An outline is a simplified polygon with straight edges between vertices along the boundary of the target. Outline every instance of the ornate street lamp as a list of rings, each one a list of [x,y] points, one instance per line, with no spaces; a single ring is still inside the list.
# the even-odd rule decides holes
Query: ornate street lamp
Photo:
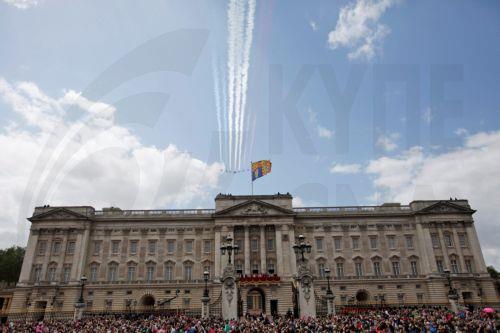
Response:
[[[84,276],[83,275],[80,279],[80,296],[78,302],[78,303],[83,304],[84,302],[83,294],[84,290],[85,283],[87,280],[88,279]]]
[[[227,236],[225,239],[225,244],[220,248],[221,250],[221,254],[224,255],[225,255],[227,251],[228,257],[228,263],[230,266],[232,262],[231,260],[233,251],[235,256],[239,251],[239,246],[237,245],[233,245],[233,239],[231,236]]]
[[[203,275],[204,277],[205,287],[203,296],[206,298],[209,297],[208,283],[209,277],[209,273],[208,271],[204,271]]]
[[[327,290],[326,294],[329,295],[333,295],[333,293],[330,287],[330,278],[331,278],[330,274],[330,270],[329,268],[325,268],[324,270],[325,276],[327,280]]]
[[[305,253],[311,253],[311,250],[312,246],[308,244],[306,244],[305,239],[306,238],[302,235],[299,235],[298,240],[298,244],[293,245],[293,248],[296,255],[300,254],[301,256],[301,261],[304,262],[305,262],[304,252]]]
[[[448,295],[456,295],[456,291],[453,287],[452,284],[451,273],[449,269],[445,269],[444,272],[444,274],[447,280],[449,289],[448,291]]]

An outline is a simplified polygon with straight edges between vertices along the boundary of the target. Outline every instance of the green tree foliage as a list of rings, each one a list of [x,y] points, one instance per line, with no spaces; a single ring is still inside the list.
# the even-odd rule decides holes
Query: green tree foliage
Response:
[[[487,269],[488,272],[492,278],[496,279],[500,277],[500,273],[492,266],[488,266]]]
[[[25,252],[25,248],[17,246],[13,246],[6,249],[0,250],[0,281],[11,282],[17,282],[20,274],[23,260]]]

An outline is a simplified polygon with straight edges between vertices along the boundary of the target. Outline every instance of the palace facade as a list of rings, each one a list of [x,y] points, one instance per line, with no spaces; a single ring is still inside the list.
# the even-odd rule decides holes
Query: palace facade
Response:
[[[284,313],[294,309],[295,277],[297,273],[297,260],[293,247],[299,235],[304,235],[312,250],[304,256],[314,276],[314,289],[319,314],[325,306],[323,300],[329,281],[335,297],[335,306],[352,305],[448,304],[448,281],[445,273],[449,270],[452,287],[458,291],[460,303],[483,304],[498,303],[498,297],[487,271],[474,225],[473,211],[466,200],[414,201],[407,205],[389,203],[378,206],[292,208],[292,195],[286,194],[249,196],[220,194],[215,199],[215,209],[163,210],[124,210],[114,207],[97,210],[90,206],[67,207],[37,207],[30,218],[31,228],[21,274],[12,299],[10,311],[12,316],[33,312],[55,315],[72,312],[81,292],[80,280],[83,275],[87,278],[83,294],[86,311],[137,311],[147,309],[176,309],[195,312],[200,309],[205,283],[202,272],[209,271],[208,287],[210,299],[210,312],[215,315],[220,314],[221,285],[219,279],[228,260],[227,253],[223,255],[220,249],[226,237],[231,236],[240,250],[231,257],[239,278],[240,313]]]

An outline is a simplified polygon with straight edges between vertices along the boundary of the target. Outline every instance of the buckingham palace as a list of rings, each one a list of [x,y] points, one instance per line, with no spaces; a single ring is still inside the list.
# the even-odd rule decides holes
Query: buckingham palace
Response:
[[[115,312],[153,310],[196,312],[207,302],[207,312],[220,316],[224,268],[229,265],[234,266],[238,314],[283,314],[298,309],[297,282],[300,259],[310,273],[313,299],[318,313],[325,309],[325,295],[330,295],[334,308],[349,306],[388,306],[429,304],[448,305],[450,289],[456,292],[457,304],[485,305],[499,302],[493,283],[488,274],[474,224],[474,211],[465,199],[413,201],[407,205],[388,203],[377,206],[325,207],[293,207],[291,194],[278,194],[272,195],[242,195],[220,194],[215,197],[215,209],[189,209],[127,210],[113,206],[97,210],[91,206],[36,207],[30,220],[31,228],[21,274],[12,299],[11,314],[40,313],[53,316],[71,312],[79,300],[86,312]]]

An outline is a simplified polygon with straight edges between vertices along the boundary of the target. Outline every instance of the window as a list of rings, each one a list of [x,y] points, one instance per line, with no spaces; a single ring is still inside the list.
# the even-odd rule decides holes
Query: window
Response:
[[[186,240],[185,243],[185,252],[188,253],[192,253],[193,251],[193,240]]]
[[[474,269],[473,271],[472,261],[470,259],[466,259],[465,262],[465,266],[467,274],[468,273],[473,273]]]
[[[43,265],[38,264],[33,266],[32,281],[35,282],[39,282],[41,278],[42,266]]]
[[[343,263],[341,262],[337,262],[336,265],[337,276],[338,278],[342,278],[344,276],[344,272]]]
[[[95,255],[99,255],[100,253],[101,246],[101,242],[100,241],[96,241],[92,244],[94,244],[93,249],[93,254]]]
[[[157,242],[156,240],[149,240],[148,243],[148,253],[151,254],[156,254]]]
[[[406,247],[409,249],[413,249],[413,237],[411,236],[407,236],[405,237],[406,241]]]
[[[418,274],[418,270],[417,261],[413,260],[411,262],[410,260],[411,272],[411,273],[413,276],[417,276]]]
[[[335,250],[340,251],[342,249],[341,244],[341,238],[339,237],[335,237],[334,240],[334,244]]]
[[[46,250],[47,246],[47,242],[45,241],[40,241],[38,244],[38,249],[37,254],[40,255],[45,255]]]
[[[52,255],[58,255],[60,254],[61,246],[61,242],[59,241],[53,241],[52,244]]]
[[[453,247],[453,242],[451,234],[447,233],[445,234],[444,235],[444,241],[446,246],[449,247]]]
[[[74,241],[70,241],[67,243],[67,247],[66,251],[68,255],[73,255],[75,251],[75,246],[76,242]]]
[[[236,261],[235,266],[237,274],[243,274],[243,265],[241,261]]]
[[[316,243],[316,249],[318,252],[322,252],[323,250],[323,238],[317,238],[315,239]]]
[[[155,269],[155,265],[153,264],[148,264],[147,266],[146,277],[146,281],[148,282],[152,282],[154,279]]]
[[[117,271],[118,265],[115,263],[113,263],[109,265],[108,270],[108,281],[115,282],[117,278]]]
[[[175,240],[170,239],[168,240],[167,241],[167,253],[169,254],[173,254],[175,251]]]
[[[127,275],[127,281],[131,282],[134,281],[135,281],[135,277],[136,269],[135,265],[130,265],[128,266]]]
[[[111,253],[115,255],[119,253],[119,249],[120,241],[112,241],[112,249]]]
[[[269,261],[267,265],[268,273],[272,275],[273,274],[275,273],[275,265],[273,261]]]
[[[274,239],[270,238],[271,239],[267,239],[267,250],[271,251],[274,250]]]
[[[251,251],[257,251],[258,249],[258,239],[251,239]]]
[[[443,263],[441,259],[436,259],[436,261],[437,269],[439,273],[443,273],[444,272],[444,268]]]
[[[325,277],[325,264],[321,262],[319,263],[318,264],[318,274],[320,278],[324,279]]]
[[[388,241],[388,248],[391,249],[395,249],[396,247],[396,240],[395,236],[389,236],[387,237]]]
[[[370,236],[370,245],[371,249],[377,249],[378,247],[378,238],[376,236],[372,236],[371,238]]]
[[[400,275],[400,265],[399,261],[392,261],[392,269],[393,275],[398,276],[396,275]]]
[[[404,304],[404,294],[400,293],[397,295],[397,296],[399,304]]]
[[[54,264],[49,266],[47,272],[47,281],[51,282],[55,281],[56,267],[58,267]]]
[[[259,264],[256,262],[255,261],[252,265],[252,274],[259,274]]]
[[[203,276],[204,272],[208,272],[209,274],[209,279],[212,275],[212,271],[210,263],[206,263],[203,267],[203,271],[202,274]]]
[[[454,258],[450,260],[451,269],[452,273],[459,273],[459,268],[457,260]]]
[[[437,234],[433,233],[432,235],[431,233],[431,240],[433,248],[439,248],[439,236]]]
[[[211,240],[204,240],[203,245],[203,252],[206,253],[211,253],[212,245]]]
[[[416,295],[417,297],[417,302],[420,303],[418,304],[423,303],[423,296],[425,296],[421,293],[417,293]]]
[[[173,278],[174,264],[170,262],[169,262],[165,264],[165,279],[166,281],[170,281],[174,279]]]
[[[132,255],[136,255],[137,253],[138,241],[136,240],[131,240],[130,243],[130,254]]]
[[[94,263],[92,263],[90,269],[90,281],[93,282],[97,281],[98,275],[98,264]]]
[[[466,247],[468,246],[468,242],[467,235],[462,233],[458,235],[459,237],[459,242],[461,247]]]
[[[381,268],[380,263],[379,261],[375,261],[373,264],[374,272],[375,276],[382,276]]]
[[[359,277],[363,276],[363,274],[362,263],[360,262],[355,262],[355,273],[357,277]]]
[[[71,273],[71,264],[67,265],[69,264],[63,266],[63,274],[62,279],[65,283],[69,282]]]
[[[185,263],[184,266],[184,280],[188,281],[192,280],[192,264],[190,263]]]
[[[190,306],[190,298],[184,298],[183,301],[183,306],[186,308]]]
[[[359,248],[359,237],[352,237],[352,249],[354,250],[358,250]]]

